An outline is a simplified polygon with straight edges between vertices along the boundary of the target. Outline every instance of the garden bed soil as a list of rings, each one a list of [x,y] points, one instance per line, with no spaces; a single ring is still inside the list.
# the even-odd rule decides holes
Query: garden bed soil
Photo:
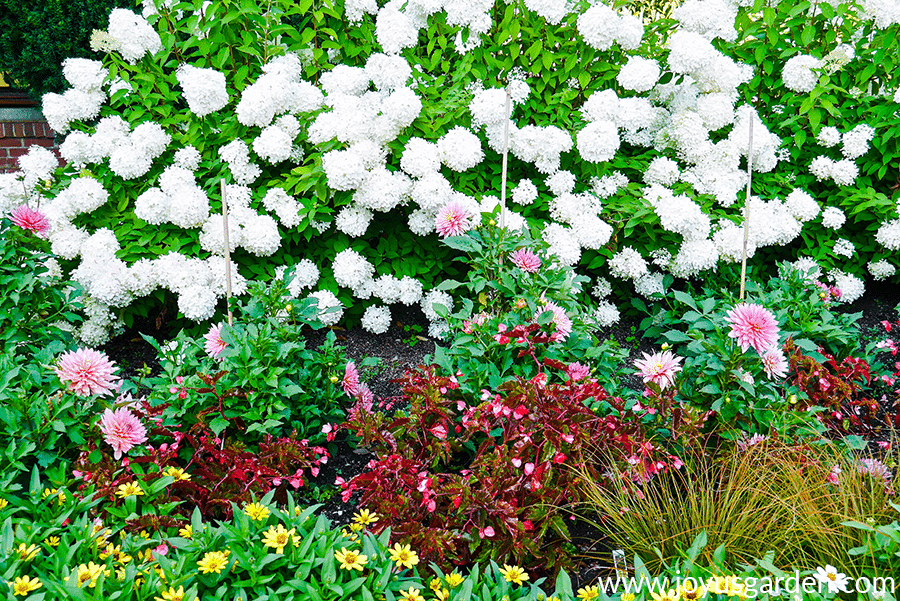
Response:
[[[347,356],[359,364],[366,358],[379,358],[379,365],[362,370],[362,379],[368,383],[376,399],[376,404],[400,400],[400,381],[406,371],[424,363],[426,356],[434,353],[435,341],[427,336],[428,321],[417,306],[397,312],[387,334],[374,335],[358,327],[350,329],[332,328],[338,344],[345,347]],[[374,455],[347,442],[346,436],[339,436],[329,446],[330,460],[313,481],[308,501],[323,503],[319,511],[337,524],[348,524],[357,507],[352,498],[344,504],[333,485],[338,476],[348,480],[363,471]],[[592,583],[600,576],[606,577],[613,573],[612,549],[603,532],[590,523],[572,516],[570,531],[581,567],[573,577],[573,585],[580,586]],[[147,319],[112,340],[102,348],[119,367],[122,377],[137,378],[139,369],[147,365],[156,375],[159,371],[155,350],[140,336],[141,332],[164,341],[170,332],[158,329]],[[870,283],[866,296],[839,310],[851,313],[861,312],[863,317],[858,321],[861,345],[886,338],[881,321],[895,322],[899,319],[896,308],[900,300],[900,287],[890,284]],[[629,352],[627,364],[656,349],[639,335],[640,319],[624,317],[620,322],[597,332],[598,340],[612,339]],[[305,337],[309,348],[316,348],[323,343],[328,330],[309,330]],[[634,376],[626,379],[625,385],[636,390],[642,390],[641,380]]]

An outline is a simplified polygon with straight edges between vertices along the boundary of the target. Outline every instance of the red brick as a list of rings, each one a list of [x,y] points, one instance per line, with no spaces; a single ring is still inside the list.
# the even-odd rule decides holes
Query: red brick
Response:
[[[22,146],[28,147],[32,145],[36,145],[49,148],[53,146],[53,140],[45,138],[22,138],[21,140]]]
[[[29,149],[23,148],[8,148],[8,155],[11,157],[18,157],[23,155],[27,153]]]
[[[7,148],[18,147],[22,147],[22,138],[5,138],[0,141],[0,147]]]

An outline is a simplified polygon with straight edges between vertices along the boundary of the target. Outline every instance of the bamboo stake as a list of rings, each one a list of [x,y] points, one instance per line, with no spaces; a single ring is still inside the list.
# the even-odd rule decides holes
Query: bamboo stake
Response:
[[[233,326],[233,318],[231,306],[232,289],[231,272],[231,268],[228,220],[226,193],[226,184],[224,178],[220,182],[220,187],[224,228],[225,264],[226,286],[227,309],[228,325]]]
[[[500,204],[501,208],[499,221],[501,229],[505,228],[505,219],[506,205],[505,205],[507,181],[508,150],[509,144],[509,124],[511,109],[511,96],[508,84],[506,88],[505,121],[504,126],[504,141],[502,161],[501,186],[501,199]]]
[[[751,114],[749,118],[749,135],[747,159],[748,161],[748,178],[745,196],[744,215],[744,225],[740,288],[740,294],[739,299],[743,302],[745,295],[746,273],[747,252],[749,233],[749,206],[751,195],[752,169],[753,135],[753,115]]]

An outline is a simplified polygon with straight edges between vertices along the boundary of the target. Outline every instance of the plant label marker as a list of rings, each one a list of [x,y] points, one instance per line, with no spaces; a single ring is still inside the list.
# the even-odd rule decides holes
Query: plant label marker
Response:
[[[224,229],[224,242],[226,289],[227,317],[229,326],[233,326],[233,317],[231,308],[232,286],[231,281],[229,232],[226,193],[226,184],[224,179],[220,179],[220,188]]]

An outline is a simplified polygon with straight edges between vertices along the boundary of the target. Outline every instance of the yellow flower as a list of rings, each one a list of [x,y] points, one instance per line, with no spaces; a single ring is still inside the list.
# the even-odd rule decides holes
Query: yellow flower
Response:
[[[446,601],[449,597],[449,590],[445,588],[438,590],[435,591],[435,595],[438,600],[439,598],[439,601]]]
[[[442,585],[441,581],[437,578],[433,578],[429,583],[429,588],[433,591],[438,591],[441,587]]]
[[[295,507],[294,511],[294,515],[297,517],[299,517],[302,513],[302,511],[300,507]]]
[[[214,572],[218,574],[228,565],[228,557],[231,551],[227,550],[223,552],[221,551],[206,552],[202,559],[197,562],[199,572],[206,574]]]
[[[183,601],[185,594],[184,587],[180,585],[177,591],[174,587],[170,587],[167,591],[162,591],[162,597],[155,597],[155,601]]]
[[[730,581],[729,577],[723,577],[719,576],[710,579],[707,584],[708,592],[712,594],[727,595],[730,587]]]
[[[401,596],[407,601],[425,601],[420,593],[420,589],[411,587],[406,591],[400,590]]]
[[[591,601],[599,597],[599,591],[598,586],[594,585],[595,586],[588,586],[583,588],[579,588],[577,593],[577,597],[583,601]]]
[[[60,544],[60,538],[57,536],[50,536],[43,541],[43,543],[49,545],[47,546],[56,547]]]
[[[740,582],[737,577],[729,577],[728,590],[727,595],[731,597],[737,597],[740,599],[747,599],[747,588],[745,584]]]
[[[168,466],[163,473],[164,476],[170,476],[176,481],[186,481],[191,479],[191,476],[184,471],[183,469],[172,466]]]
[[[655,592],[651,591],[651,598],[655,601],[679,601],[679,593],[674,589],[669,589],[668,591],[664,590],[659,594]]]
[[[353,523],[349,525],[351,531],[355,533],[359,533],[363,530],[365,526],[363,524],[359,523]]]
[[[27,545],[24,543],[20,543],[17,549],[20,558],[24,561],[29,561],[33,559],[37,556],[38,552],[37,546],[33,544]]]
[[[342,536],[346,538],[352,542],[356,542],[358,539],[358,535],[350,531],[349,531],[345,528],[343,528],[341,532]]]
[[[454,572],[446,576],[446,581],[448,585],[449,585],[451,589],[456,587],[460,585],[464,582],[464,578],[459,574]]]
[[[529,579],[528,575],[520,566],[511,566],[504,563],[504,567],[499,570],[501,575],[503,575],[506,581],[511,583],[520,585]]]
[[[285,546],[292,542],[297,546],[299,543],[299,538],[295,533],[295,529],[286,530],[282,524],[278,524],[277,529],[271,525],[263,537],[263,544],[267,547],[274,548],[277,554],[283,554]]]
[[[250,518],[256,521],[263,521],[269,518],[271,514],[268,508],[258,503],[254,502],[245,506],[244,511]]]
[[[376,514],[372,513],[367,509],[363,509],[356,513],[355,513],[353,517],[353,521],[364,526],[377,522],[380,517]]]
[[[5,509],[9,504],[8,500],[1,498],[0,499],[0,510]]]
[[[546,598],[546,601],[560,601],[559,597],[553,596]]]
[[[179,536],[187,539],[191,539],[193,534],[192,526],[193,525],[189,524],[185,527],[179,529],[178,534]]]
[[[149,533],[145,530],[143,530],[139,533],[139,537],[145,539],[149,539],[150,537]]]
[[[42,493],[42,499],[46,499],[50,496],[57,493],[58,489],[45,488]]]
[[[635,593],[624,593],[621,597],[620,601],[634,601],[635,597]]]
[[[131,496],[143,496],[144,492],[138,483],[134,482],[130,482],[130,483],[119,485],[116,494],[122,498],[125,498]]]
[[[706,595],[706,588],[701,584],[699,586],[691,580],[688,580],[679,587],[678,591],[682,599],[686,601],[693,601],[701,599]]]
[[[335,553],[335,559],[339,561],[341,569],[362,571],[364,566],[368,563],[368,557],[362,554],[358,551],[352,550],[348,548],[343,548]]]
[[[42,584],[38,578],[31,579],[28,575],[15,578],[15,582],[9,583],[13,590],[14,595],[26,596],[31,592],[41,587]]]
[[[86,582],[91,589],[95,587],[100,576],[106,574],[107,576],[111,573],[109,570],[105,570],[104,567],[93,562],[89,562],[88,564],[82,564],[77,567],[77,585],[80,589]]]
[[[419,563],[419,559],[415,551],[411,551],[410,545],[401,546],[399,543],[395,543],[394,548],[389,550],[390,559],[396,563],[400,567],[404,567],[410,569]]]

